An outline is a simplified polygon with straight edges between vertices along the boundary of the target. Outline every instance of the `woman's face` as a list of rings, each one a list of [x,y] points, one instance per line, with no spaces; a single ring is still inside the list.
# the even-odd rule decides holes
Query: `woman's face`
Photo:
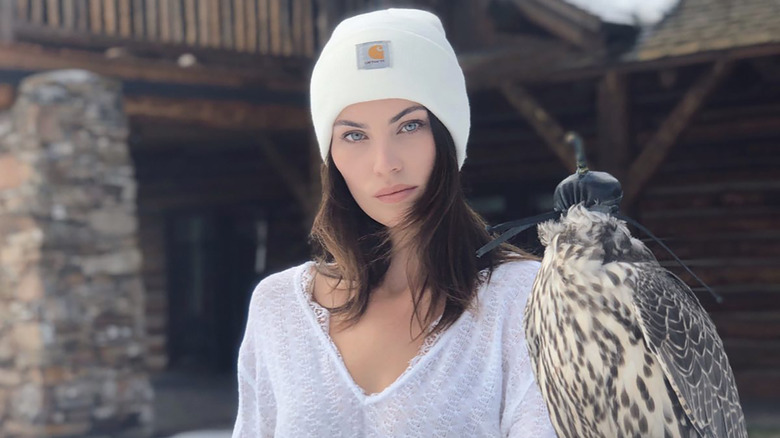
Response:
[[[435,146],[427,111],[422,105],[404,99],[385,99],[354,104],[347,107],[341,112],[334,123],[332,142],[330,151],[335,165],[343,177],[354,199],[364,212],[379,223],[389,227],[396,225],[413,203],[424,191],[432,171],[435,157]]]

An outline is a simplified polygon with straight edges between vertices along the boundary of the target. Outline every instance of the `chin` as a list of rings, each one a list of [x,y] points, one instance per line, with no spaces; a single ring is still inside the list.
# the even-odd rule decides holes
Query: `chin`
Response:
[[[382,214],[378,212],[366,212],[367,215],[375,221],[388,228],[391,228],[395,226],[400,223],[402,219],[402,215],[398,214],[395,215],[389,212],[385,214]]]

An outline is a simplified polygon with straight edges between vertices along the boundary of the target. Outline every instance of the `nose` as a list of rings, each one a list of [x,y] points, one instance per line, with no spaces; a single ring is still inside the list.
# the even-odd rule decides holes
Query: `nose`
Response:
[[[380,175],[385,175],[399,172],[402,168],[402,161],[395,148],[392,147],[392,142],[388,141],[380,141],[375,144],[373,169],[375,174]]]

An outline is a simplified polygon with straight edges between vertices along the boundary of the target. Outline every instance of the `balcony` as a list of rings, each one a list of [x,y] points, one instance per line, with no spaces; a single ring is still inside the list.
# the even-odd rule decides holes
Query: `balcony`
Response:
[[[311,58],[326,39],[336,20],[350,13],[388,5],[393,2],[374,0],[68,0],[2,0],[0,7],[0,36],[4,41],[33,43],[91,50],[103,50],[119,47],[127,49],[138,55],[150,55],[177,52],[202,53],[227,52],[232,54],[263,55],[278,57]]]

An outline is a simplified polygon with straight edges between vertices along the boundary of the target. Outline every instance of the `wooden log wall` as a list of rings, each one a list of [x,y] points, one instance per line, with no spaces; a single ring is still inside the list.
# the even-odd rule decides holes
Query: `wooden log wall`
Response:
[[[318,19],[327,3],[316,0],[7,0],[15,2],[15,26],[32,31],[59,32],[64,35],[105,36],[126,40],[177,45],[206,49],[219,49],[276,56],[313,56],[319,44],[317,26],[329,23]]]
[[[703,291],[698,293],[716,323],[737,377],[741,394],[745,397],[776,397],[780,390],[780,218],[780,98],[774,103],[743,102],[723,108],[711,108],[701,113],[694,125],[667,158],[639,201],[639,219],[656,234],[665,238],[666,242],[707,284],[724,297],[723,304],[717,304]],[[651,245],[660,260],[692,286],[696,285],[692,278],[677,267],[663,251]]]
[[[133,127],[138,136],[132,149],[138,183],[139,243],[143,258],[143,279],[146,290],[147,367],[152,372],[165,371],[174,358],[169,356],[170,312],[176,312],[169,302],[169,249],[170,217],[183,212],[222,212],[238,205],[267,208],[269,224],[267,272],[275,272],[301,262],[308,257],[307,233],[303,223],[307,218],[291,192],[281,182],[282,178],[266,159],[261,149],[247,133],[224,131],[191,126],[140,122],[136,120]],[[308,138],[306,132],[282,132],[268,137],[278,147],[279,153],[298,172],[308,171]],[[253,284],[246,283],[229,290],[207,290],[206,294],[238,295],[250,292]],[[243,321],[236,321],[237,325],[243,330]],[[238,314],[245,315],[243,307]]]
[[[696,291],[716,324],[725,343],[743,397],[777,397],[780,389],[780,208],[780,83],[762,81],[748,63],[741,63],[707,101],[686,128],[631,210],[632,215],[662,239],[706,282],[726,299],[720,306],[703,291]],[[509,215],[492,219],[499,222],[535,213],[533,203],[524,211],[513,206],[514,201],[549,199],[557,182],[568,173],[552,151],[499,95],[486,92],[471,100],[475,115],[464,174],[467,185],[473,186],[475,196],[502,192],[508,201],[516,193],[524,193],[508,204]],[[675,71],[673,84],[664,85],[659,72],[638,73],[629,78],[631,159],[636,157],[683,95],[709,65]],[[598,170],[600,161],[595,114],[596,83],[571,83],[528,87],[537,100],[563,127],[581,132],[585,138],[591,167]],[[656,245],[648,243],[661,262],[694,287],[699,286]]]
[[[146,211],[167,211],[179,209],[212,207],[239,203],[266,202],[281,200],[296,201],[290,189],[282,183],[283,179],[274,166],[269,162],[260,145],[253,139],[251,134],[214,130],[210,131],[193,127],[169,125],[165,138],[141,135],[138,146],[133,152],[137,170],[141,203],[138,207]],[[301,175],[308,176],[308,139],[305,132],[285,132],[270,136],[281,156]],[[148,144],[146,138],[150,141],[163,143]]]

